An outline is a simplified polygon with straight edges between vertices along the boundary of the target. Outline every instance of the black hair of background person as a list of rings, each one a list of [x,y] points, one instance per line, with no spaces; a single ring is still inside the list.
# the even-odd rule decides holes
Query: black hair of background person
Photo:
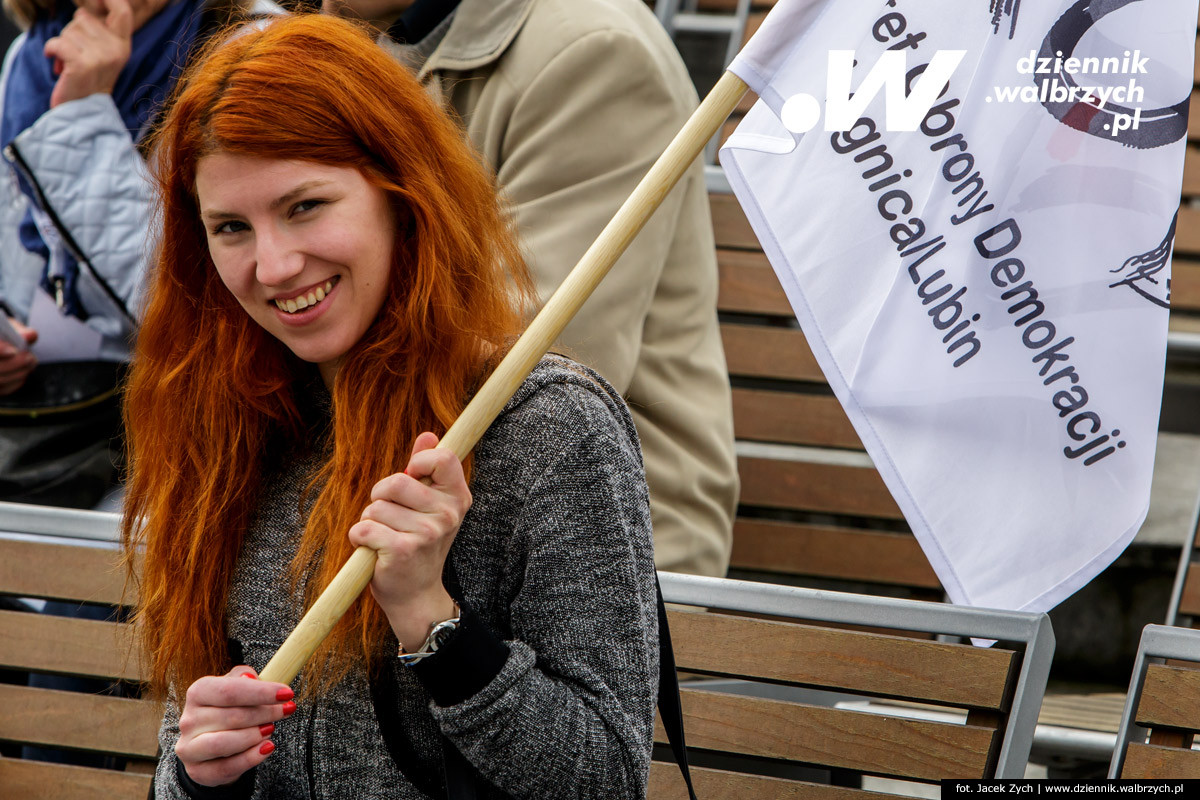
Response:
[[[20,29],[4,14],[0,14],[0,53],[7,52],[9,46],[16,37],[20,33]]]

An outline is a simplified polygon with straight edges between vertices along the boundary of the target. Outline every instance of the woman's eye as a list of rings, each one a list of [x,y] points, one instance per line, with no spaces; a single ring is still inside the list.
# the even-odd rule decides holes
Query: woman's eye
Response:
[[[308,199],[299,202],[294,205],[292,209],[292,215],[294,216],[311,210],[325,203],[326,201],[318,199]]]
[[[213,235],[238,233],[249,229],[245,222],[232,220],[221,223],[212,229]]]

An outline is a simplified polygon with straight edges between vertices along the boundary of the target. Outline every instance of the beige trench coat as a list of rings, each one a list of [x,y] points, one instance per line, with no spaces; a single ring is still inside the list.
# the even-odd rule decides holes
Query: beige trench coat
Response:
[[[445,36],[419,72],[422,80],[460,115],[470,139],[493,167],[514,208],[529,263],[543,300],[554,291],[689,116],[698,99],[672,41],[640,0],[463,0]],[[710,214],[701,166],[698,162],[668,198],[565,332],[559,343],[564,351],[598,370],[624,395],[631,408],[642,444],[650,493],[657,566],[662,569],[723,576],[728,565],[738,485],[733,443],[730,391],[716,317],[717,272]]]

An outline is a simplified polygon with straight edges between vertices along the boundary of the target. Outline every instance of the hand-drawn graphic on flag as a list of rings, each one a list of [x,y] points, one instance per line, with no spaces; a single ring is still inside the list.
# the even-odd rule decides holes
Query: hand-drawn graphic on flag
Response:
[[[993,1],[988,15],[963,13],[959,0],[781,0],[731,67],[761,98],[721,150],[726,173],[794,308],[819,364],[954,602],[1034,610],[1047,610],[1090,580],[1124,549],[1146,517],[1161,399],[1174,224],[1180,196],[1187,104],[1192,85],[1197,0],[1048,0],[1036,4]],[[915,131],[888,124],[916,96],[932,99]],[[828,127],[828,108],[845,109],[847,84],[859,116],[845,128]],[[871,72],[899,50],[907,60],[895,76],[898,92]],[[948,80],[935,58],[950,52],[958,59]],[[825,106],[827,129],[811,124]]]

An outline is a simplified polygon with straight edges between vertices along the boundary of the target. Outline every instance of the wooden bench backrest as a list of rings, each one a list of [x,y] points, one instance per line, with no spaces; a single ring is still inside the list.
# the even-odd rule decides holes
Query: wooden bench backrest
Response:
[[[126,760],[125,772],[11,759],[0,759],[0,796],[8,800],[39,800],[50,797],[65,800],[140,800],[146,797],[157,752],[157,733],[162,709],[146,700],[0,684],[0,743],[106,754]],[[132,633],[129,623],[96,621],[0,609],[0,669],[88,677],[137,685],[142,675],[130,648]],[[116,550],[43,541],[0,540],[0,595],[116,605],[126,604],[124,576]]]
[[[663,593],[673,602],[671,582],[700,583],[708,609],[673,606],[668,613],[678,669],[684,673],[720,679],[714,682],[685,681],[681,690],[686,737],[700,796],[710,800],[795,797],[801,786],[805,797],[861,795],[848,789],[817,785],[796,768],[829,770],[927,783],[946,778],[994,778],[1014,706],[1016,688],[1023,671],[1026,643],[1004,641],[990,649],[910,637],[908,632],[937,633],[936,626],[906,623],[901,635],[828,627],[832,623],[888,628],[905,615],[920,616],[919,607],[939,606],[953,616],[965,610],[935,604],[814,592],[804,589],[666,575]],[[922,719],[834,706],[834,700],[860,701],[867,696],[911,703],[911,710],[941,711],[942,719]],[[662,762],[652,766],[650,800],[687,797],[676,765]],[[709,586],[779,599],[759,609],[772,612],[770,620],[731,610]],[[801,619],[822,612],[811,602],[821,593],[829,603],[868,608],[831,619]],[[656,731],[656,742],[666,742],[661,725]],[[1032,731],[1032,717],[1021,723]]]
[[[878,473],[864,454],[858,438],[815,361],[782,290],[733,195],[713,193],[710,197],[717,243],[721,331],[733,392],[735,435],[740,442],[784,446],[759,453],[743,446],[738,461],[741,490],[733,540],[732,575],[810,578],[816,586],[828,586],[827,581],[880,585],[882,593],[894,593],[899,586],[910,596],[934,600],[941,596],[940,585]]]
[[[1150,625],[1144,631],[1127,699],[1118,746],[1110,772],[1110,777],[1135,778],[1200,778],[1200,752],[1191,749],[1195,735],[1200,729],[1200,630]]]

